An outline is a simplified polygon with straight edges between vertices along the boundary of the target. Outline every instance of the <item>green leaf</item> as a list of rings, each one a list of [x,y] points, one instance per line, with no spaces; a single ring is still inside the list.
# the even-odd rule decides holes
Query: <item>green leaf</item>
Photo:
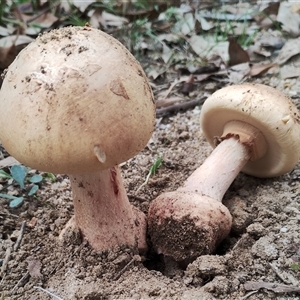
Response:
[[[0,178],[11,179],[12,177],[12,176],[3,170],[0,170]]]
[[[145,180],[142,184],[136,191],[136,193],[138,193],[140,189],[148,183],[150,176],[151,176],[155,174],[157,170],[160,166],[162,162],[162,158],[161,157],[157,157],[155,161],[152,165],[149,171]]]
[[[28,196],[32,196],[33,195],[38,191],[39,187],[38,185],[33,185],[30,191],[29,190]]]
[[[300,269],[300,264],[298,263],[293,263],[290,267],[293,271],[298,272]]]
[[[3,198],[13,200],[17,198],[18,198],[18,197],[6,194],[4,194],[0,193],[0,197]]]
[[[34,175],[28,180],[32,183],[38,183],[42,181],[43,179],[43,177],[42,176],[37,174],[38,175]]]
[[[24,189],[24,182],[28,171],[26,167],[21,165],[15,165],[10,168],[11,174],[14,180],[19,184],[22,189]]]
[[[9,206],[10,208],[14,208],[18,207],[23,203],[24,199],[23,197],[20,197],[16,198],[10,202]]]
[[[49,172],[45,174],[45,177],[48,178],[52,181],[56,181],[56,178],[54,174]]]
[[[155,174],[157,170],[160,166],[162,162],[162,158],[160,157],[158,157],[151,167],[149,172],[150,176],[154,175]]]

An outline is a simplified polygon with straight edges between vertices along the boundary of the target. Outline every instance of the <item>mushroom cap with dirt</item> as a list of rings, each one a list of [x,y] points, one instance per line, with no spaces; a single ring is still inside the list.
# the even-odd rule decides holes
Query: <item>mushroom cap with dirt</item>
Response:
[[[1,140],[8,152],[24,164],[38,170],[56,173],[74,174],[104,170],[127,160],[137,154],[147,143],[153,130],[154,118],[153,96],[145,75],[140,65],[123,45],[107,34],[91,27],[68,27],[39,36],[36,41],[28,45],[17,57],[6,72],[1,91]]]
[[[204,134],[210,143],[216,147],[212,153],[198,169],[194,171],[181,187],[177,191],[165,193],[157,197],[150,205],[148,216],[149,235],[156,251],[184,264],[189,263],[199,256],[212,253],[224,238],[230,233],[232,218],[228,210],[222,203],[223,196],[235,178],[241,170],[249,174],[259,177],[269,177],[278,176],[292,170],[299,159],[300,125],[299,123],[300,117],[298,110],[289,98],[277,90],[260,84],[243,84],[224,88],[216,92],[207,99],[201,110],[201,126]]]
[[[71,180],[75,212],[75,222],[84,235],[94,248],[102,250],[121,244],[135,245],[137,240],[137,220],[128,200],[117,165],[132,157],[145,147],[153,131],[155,118],[155,109],[152,91],[142,67],[125,47],[110,35],[89,26],[83,27],[67,27],[51,31],[40,36],[23,50],[19,54],[6,72],[0,94],[0,139],[7,151],[23,164],[38,170],[69,175]],[[145,223],[145,218],[141,213],[137,213],[139,222]]]

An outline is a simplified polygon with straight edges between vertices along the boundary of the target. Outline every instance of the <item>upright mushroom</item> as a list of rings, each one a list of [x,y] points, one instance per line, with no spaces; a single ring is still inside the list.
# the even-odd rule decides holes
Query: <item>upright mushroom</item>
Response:
[[[146,250],[146,220],[144,214],[138,210],[132,208],[128,200],[118,165],[137,154],[147,143],[154,129],[155,112],[153,95],[142,67],[122,44],[109,35],[86,25],[85,27],[69,27],[51,31],[40,36],[20,53],[6,72],[0,94],[0,140],[9,153],[25,165],[38,170],[69,175],[72,187],[75,215],[75,223],[94,249],[106,250],[118,245],[125,245],[136,249],[137,243],[140,250]]]
[[[227,189],[241,170],[248,174],[259,177],[269,177],[278,176],[292,170],[299,159],[300,125],[300,116],[298,110],[290,100],[279,91],[270,87],[258,84],[244,84],[224,88],[216,92],[206,100],[201,110],[201,127],[205,136],[212,146],[217,146],[211,155],[186,181],[183,186],[176,191],[163,194],[158,197],[151,203],[148,216],[149,231],[153,245],[158,252],[171,257],[177,261],[186,263],[190,262],[200,255],[212,253],[216,247],[230,232],[232,219],[228,209],[222,205],[222,199]]]

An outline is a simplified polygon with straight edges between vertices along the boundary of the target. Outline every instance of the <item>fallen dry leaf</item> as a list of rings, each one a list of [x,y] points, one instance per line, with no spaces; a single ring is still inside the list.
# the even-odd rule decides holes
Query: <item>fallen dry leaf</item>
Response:
[[[3,36],[7,36],[12,35],[15,30],[15,27],[11,24],[7,23],[9,24],[6,24],[6,27],[0,26],[0,35]]]
[[[208,60],[212,57],[217,56],[221,57],[223,62],[228,62],[229,60],[229,55],[228,51],[229,43],[228,41],[220,42],[216,42],[215,39],[211,36],[209,36],[205,38],[201,35],[192,35],[190,39],[188,41],[194,52],[200,56],[198,57],[204,58]]]
[[[208,31],[215,27],[215,25],[213,23],[209,22],[203,17],[198,13],[196,13],[195,16],[196,20],[200,23],[201,29],[201,30],[206,31]]]
[[[294,9],[295,5],[299,4],[285,1],[280,3],[280,6],[278,11],[277,20],[279,22],[282,24],[282,29],[294,37],[298,37],[300,34],[300,16],[298,11]]]
[[[263,47],[261,44],[261,43],[258,42],[253,45],[250,45],[247,50],[248,56],[249,54],[250,61],[259,61],[263,60],[267,57],[270,57],[272,53],[264,48]]]
[[[9,47],[13,45],[17,46],[19,45],[28,44],[34,40],[34,39],[26,35],[9,35],[11,36],[7,36],[0,39],[0,47],[5,47],[5,48]]]
[[[10,47],[4,48],[0,47],[0,69],[2,69],[2,70],[8,67],[13,61],[17,55],[18,53],[15,45],[11,45]]]
[[[228,69],[228,74],[229,82],[235,84],[241,83],[244,79],[245,77],[249,75],[250,71],[250,67],[249,62],[246,62],[242,63],[235,65]]]
[[[194,31],[195,27],[195,23],[194,14],[192,13],[187,13],[183,15],[181,19],[174,24],[173,29],[176,33],[180,33],[186,36],[187,35],[191,34]]]
[[[109,13],[105,11],[102,11],[101,17],[99,18],[99,22],[104,28],[113,27],[117,27],[119,28],[129,23],[129,20],[126,18]]]
[[[21,163],[14,158],[15,157],[9,156],[5,158],[0,161],[0,169],[3,168],[8,167],[14,165],[18,165]]]
[[[41,15],[37,18],[31,21],[30,24],[36,26],[38,25],[39,26],[43,28],[48,28],[52,26],[58,19],[58,18],[51,13],[48,12]],[[31,18],[32,20],[32,17]]]
[[[229,66],[234,66],[240,64],[245,63],[250,61],[249,54],[232,38],[228,38],[229,44],[228,53],[229,51]]]
[[[169,47],[164,43],[163,44],[163,48],[161,57],[166,65],[169,62],[174,53],[174,50]]]
[[[293,65],[285,65],[281,67],[280,72],[280,78],[284,79],[300,77],[300,72],[299,68]]]
[[[168,7],[168,3],[155,3],[154,5],[150,5],[146,8],[136,9],[136,7],[133,7],[132,2],[130,2],[124,1],[122,6],[119,7],[119,14],[124,16],[130,20],[131,22],[137,19],[147,18],[149,21],[153,21],[159,17],[160,13],[166,11]],[[180,6],[179,0],[177,4],[176,1],[173,1],[172,6]]]
[[[187,95],[191,92],[193,91],[194,85],[194,76],[192,75],[190,75],[188,79],[184,82],[181,89],[181,93],[185,95]]]
[[[274,62],[280,65],[284,64],[286,62],[292,57],[300,53],[300,38],[295,38],[297,39],[292,39],[286,42],[286,43],[280,51],[277,57]]]
[[[258,63],[256,64],[252,64],[251,67],[249,75],[252,77],[259,76],[264,74],[270,69],[275,66],[277,65],[273,63],[262,64]]]
[[[73,5],[78,8],[81,12],[84,12],[89,5],[97,1],[93,0],[73,0],[71,1],[61,1],[61,6],[66,12],[70,12],[72,11],[72,7]]]
[[[273,3],[269,3],[267,7],[266,7],[261,11],[257,14],[254,15],[254,18],[261,28],[266,29],[271,28],[274,24],[277,18],[279,8],[280,4],[279,2],[275,2]]]

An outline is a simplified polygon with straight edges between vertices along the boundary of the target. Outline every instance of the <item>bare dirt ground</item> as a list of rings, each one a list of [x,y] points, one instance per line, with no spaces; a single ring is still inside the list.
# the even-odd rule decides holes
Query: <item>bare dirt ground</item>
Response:
[[[63,245],[57,237],[72,214],[73,210],[69,181],[66,176],[57,176],[57,181],[44,183],[37,197],[28,201],[19,209],[7,210],[7,200],[1,199],[0,228],[2,242],[0,252],[1,257],[5,257],[10,246],[14,247],[23,221],[27,222],[20,246],[10,255],[5,274],[1,281],[2,299],[84,299],[88,300],[105,299],[292,299],[299,299],[299,295],[290,291],[299,286],[300,274],[291,267],[300,256],[300,205],[299,194],[300,163],[292,172],[278,178],[260,179],[240,174],[225,195],[224,202],[234,217],[234,223],[231,234],[220,246],[215,254],[199,257],[184,270],[150,251],[146,257],[142,257],[125,249],[116,249],[102,254],[93,250],[74,233]],[[122,166],[123,174],[130,201],[147,214],[150,201],[163,192],[176,190],[192,171],[200,165],[211,152],[211,148],[202,136],[199,124],[200,106],[194,109],[157,119],[156,128],[146,150]],[[143,182],[156,154],[162,156],[164,162],[146,186],[136,193],[137,189]],[[264,81],[278,88],[282,88],[282,81],[266,77]],[[251,282],[261,282],[265,288],[261,289],[256,285],[251,286]],[[37,287],[41,287],[54,295],[47,294]],[[199,97],[203,92],[204,86],[199,91]],[[293,92],[299,87],[295,83]],[[292,287],[289,291],[286,286]]]

